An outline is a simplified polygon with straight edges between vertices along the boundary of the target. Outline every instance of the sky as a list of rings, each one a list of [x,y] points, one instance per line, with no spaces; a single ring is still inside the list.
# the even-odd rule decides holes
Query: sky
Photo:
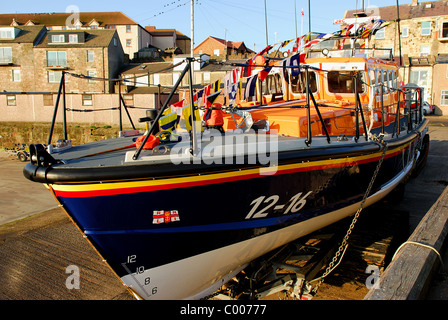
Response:
[[[298,36],[309,31],[309,15],[308,0],[193,0],[194,14],[194,45],[198,45],[209,36],[235,41],[244,41],[247,47],[258,52],[266,46],[266,40],[271,44],[295,38],[297,32]],[[82,12],[121,11],[143,27],[151,25],[158,29],[173,28],[183,33],[191,38],[191,0],[135,0],[129,1],[117,0],[101,1],[89,0],[51,1],[21,0],[19,1],[4,1],[0,7],[0,13],[33,13],[66,12],[68,8],[75,6]],[[311,31],[324,33],[333,32],[339,30],[339,25],[333,24],[333,20],[343,18],[345,11],[361,8],[363,1],[366,10],[374,10],[375,7],[396,6],[398,0],[347,0],[343,1],[329,0],[310,0]],[[399,4],[410,4],[413,0],[399,0]],[[265,3],[267,15],[267,25],[265,21]],[[301,14],[302,8],[304,12],[303,19]]]

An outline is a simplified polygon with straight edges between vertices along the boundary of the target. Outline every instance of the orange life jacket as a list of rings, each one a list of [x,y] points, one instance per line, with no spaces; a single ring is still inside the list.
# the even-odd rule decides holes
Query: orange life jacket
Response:
[[[224,123],[223,116],[222,105],[218,103],[214,103],[211,108],[207,108],[204,114],[203,119],[204,120],[206,125],[209,126],[222,126]]]

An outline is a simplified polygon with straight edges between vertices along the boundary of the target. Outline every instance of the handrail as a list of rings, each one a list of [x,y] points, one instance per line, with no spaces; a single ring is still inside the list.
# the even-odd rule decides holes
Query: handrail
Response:
[[[182,80],[187,72],[191,67],[191,60],[187,59],[188,62],[177,80],[175,85],[169,95],[161,109],[160,109],[149,130],[141,144],[133,156],[133,160],[137,160],[141,152],[149,137],[153,132],[155,129],[156,125],[170,102],[172,97],[176,91]]]

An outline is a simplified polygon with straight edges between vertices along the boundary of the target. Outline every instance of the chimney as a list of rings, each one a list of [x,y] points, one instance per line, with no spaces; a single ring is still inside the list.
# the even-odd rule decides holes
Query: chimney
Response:
[[[417,6],[418,4],[418,0],[412,0],[412,2],[411,6]]]

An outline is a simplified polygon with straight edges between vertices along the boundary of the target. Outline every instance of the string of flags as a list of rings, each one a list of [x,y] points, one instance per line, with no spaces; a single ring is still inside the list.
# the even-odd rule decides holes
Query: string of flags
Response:
[[[228,106],[234,106],[236,99],[238,93],[240,98],[247,99],[256,95],[256,86],[257,80],[264,81],[274,67],[267,64],[262,68],[255,63],[258,57],[262,57],[270,52],[274,47],[278,46],[278,50],[282,49],[294,41],[292,52],[296,53],[283,61],[283,66],[286,67],[290,75],[294,77],[300,73],[300,63],[303,63],[306,53],[319,43],[325,40],[332,39],[340,39],[339,48],[342,49],[348,36],[353,36],[359,39],[366,39],[374,35],[381,29],[392,23],[381,19],[377,19],[362,23],[358,25],[351,24],[333,33],[324,33],[314,34],[314,37],[309,33],[296,38],[287,40],[271,45],[265,47],[253,57],[247,60],[245,64],[234,69],[226,74],[224,78],[206,86],[194,94],[193,98],[195,106],[209,108],[213,102],[206,98],[220,91],[221,82],[223,85],[224,96],[228,98]],[[183,115],[188,120],[190,107],[188,106],[183,106],[185,100],[181,100],[178,104],[173,106],[176,111],[177,116]],[[246,85],[243,92],[242,78],[246,78]],[[169,124],[173,123],[174,116],[166,119]]]

